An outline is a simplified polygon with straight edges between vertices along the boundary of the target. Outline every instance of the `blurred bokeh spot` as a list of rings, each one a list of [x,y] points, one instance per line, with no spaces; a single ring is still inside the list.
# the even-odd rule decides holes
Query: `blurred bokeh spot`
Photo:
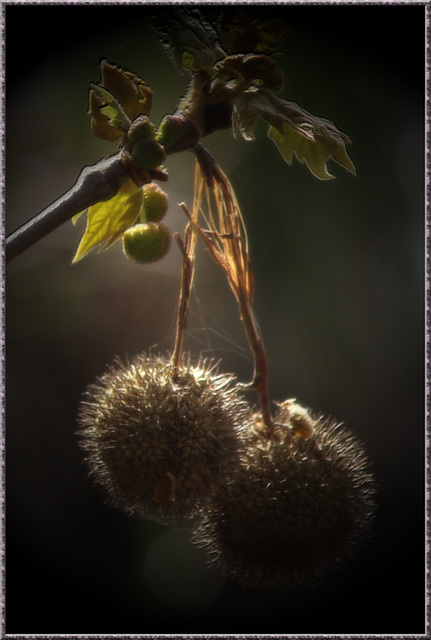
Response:
[[[190,532],[186,529],[179,528],[162,535],[151,544],[146,555],[144,569],[147,585],[156,598],[166,604],[176,609],[191,609],[208,603],[220,592],[223,582],[220,575],[209,570],[206,565],[204,554],[189,542]]]

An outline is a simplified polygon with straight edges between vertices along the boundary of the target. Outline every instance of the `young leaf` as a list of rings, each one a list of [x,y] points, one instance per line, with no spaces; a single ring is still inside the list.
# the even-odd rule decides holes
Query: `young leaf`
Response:
[[[197,9],[181,8],[170,9],[169,13],[164,12],[162,17],[151,15],[151,22],[169,56],[177,65],[181,69],[196,71],[203,69],[211,71],[216,61],[226,55],[218,39],[216,31]]]
[[[262,89],[255,91],[248,91],[235,100],[234,119],[234,128],[242,134],[245,139],[253,139],[256,125],[259,117],[266,121],[270,126],[268,135],[276,144],[283,158],[291,165],[293,153],[300,161],[305,163],[313,174],[320,179],[329,179],[333,177],[327,170],[327,163],[330,158],[355,175],[355,168],[346,151],[345,145],[350,142],[349,138],[335,127],[331,121],[314,116],[306,111],[296,104],[278,97],[269,91]]]
[[[259,116],[267,122],[281,131],[285,122],[289,124],[306,138],[313,139],[313,123],[316,119],[296,104],[280,98],[270,91],[263,89],[258,90],[250,90],[245,92],[235,100],[234,122],[236,131],[240,131],[245,139],[250,140],[254,138],[254,132]]]
[[[72,262],[75,263],[82,259],[90,250],[103,243],[101,251],[105,250],[121,237],[125,230],[133,224],[139,215],[142,204],[142,190],[130,180],[120,188],[116,196],[108,201],[99,203],[90,207],[87,212],[87,222],[85,231]]]
[[[215,71],[217,75],[224,77],[228,80],[232,79],[236,81],[238,92],[242,92],[250,86],[253,85],[274,90],[281,90],[284,82],[284,76],[283,72],[278,66],[275,60],[266,55],[258,54],[236,54],[227,56],[215,66]]]
[[[102,110],[106,105],[99,92],[96,93],[94,90],[90,90],[89,97],[89,105],[90,125],[94,135],[104,140],[111,142],[118,141],[122,136],[124,132],[119,122],[120,126],[116,127],[112,126],[110,119]]]
[[[131,72],[122,69],[103,60],[101,64],[101,81],[98,85],[92,83],[89,100],[89,113],[91,117],[91,127],[96,136],[112,142],[120,139],[132,121],[140,115],[147,115],[151,112],[152,100],[152,91],[140,78]]]
[[[335,177],[327,170],[327,162],[331,158],[350,172],[356,174],[354,165],[346,153],[344,142],[334,137],[327,136],[327,130],[323,130],[315,133],[315,139],[311,140],[305,137],[285,122],[282,133],[275,127],[270,127],[268,134],[269,138],[273,139],[281,154],[288,164],[292,164],[292,157],[294,153],[299,161],[306,164],[313,175],[320,179],[325,180]]]
[[[103,86],[90,83],[91,88],[99,99],[101,104],[100,111],[107,120],[109,125],[111,127],[125,131],[129,128],[131,121],[119,101],[106,89]]]
[[[103,60],[101,63],[101,85],[114,95],[123,108],[130,120],[133,120],[140,115],[149,115],[151,111],[153,93],[146,83],[138,76],[132,72],[122,69]]]

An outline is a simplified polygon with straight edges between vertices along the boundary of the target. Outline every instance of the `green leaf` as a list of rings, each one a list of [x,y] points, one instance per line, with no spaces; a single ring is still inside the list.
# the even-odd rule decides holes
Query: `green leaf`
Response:
[[[245,92],[235,100],[234,119],[234,125],[236,132],[240,132],[244,138],[250,140],[254,138],[254,132],[259,116],[271,125],[282,131],[284,123],[287,123],[299,132],[306,138],[313,139],[313,123],[316,119],[296,104],[280,98],[270,91],[265,89],[249,90]]]
[[[276,144],[282,156],[288,164],[292,164],[292,158],[294,154],[301,163],[305,163],[313,175],[320,179],[325,180],[335,178],[327,169],[327,163],[331,158],[350,172],[355,174],[355,168],[352,162],[346,153],[344,144],[327,137],[323,134],[316,134],[316,138],[313,140],[306,138],[293,128],[285,123],[282,134],[276,127],[270,127],[268,135]]]
[[[305,163],[313,174],[320,179],[325,180],[334,177],[328,172],[327,163],[331,158],[351,173],[356,174],[354,165],[346,151],[346,146],[351,140],[343,133],[329,120],[314,116],[303,109],[297,104],[278,97],[269,91],[263,89],[252,91],[247,91],[235,101],[234,118],[234,128],[236,132],[240,132],[244,138],[250,140],[254,138],[254,132],[259,116],[271,126],[268,135],[276,144],[283,158],[291,165],[294,154],[300,162]]]
[[[284,74],[277,64],[275,60],[266,55],[238,54],[227,56],[215,66],[215,71],[218,76],[225,79],[225,81],[234,81],[236,85],[236,90],[238,94],[243,94],[246,89],[251,85],[278,91],[282,89],[284,81]]]
[[[92,89],[100,100],[103,102],[103,106],[100,108],[100,112],[104,115],[107,120],[109,125],[115,128],[127,131],[131,123],[130,118],[129,118],[119,102],[108,90],[101,86],[93,83],[89,83]]]
[[[169,12],[164,12],[162,16],[156,15],[151,16],[151,23],[158,35],[167,53],[180,69],[195,71],[205,69],[211,72],[216,61],[226,55],[220,43],[214,28],[196,8],[172,8]]]
[[[134,224],[140,212],[142,204],[142,190],[131,181],[122,186],[116,195],[108,201],[99,203],[90,207],[87,212],[87,222],[85,231],[72,262],[75,263],[82,259],[87,253],[97,246],[102,244],[100,252],[106,249],[119,239],[127,228]]]

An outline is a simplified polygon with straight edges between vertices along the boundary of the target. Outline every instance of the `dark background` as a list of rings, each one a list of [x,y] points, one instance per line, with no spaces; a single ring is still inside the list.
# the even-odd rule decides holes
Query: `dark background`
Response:
[[[282,94],[316,115],[329,118],[354,141],[349,152],[357,168],[357,178],[332,164],[335,180],[321,183],[296,161],[290,168],[283,162],[261,122],[255,143],[234,140],[231,131],[218,132],[205,141],[233,182],[247,224],[256,279],[256,310],[269,354],[272,399],[298,398],[303,404],[343,420],[366,444],[379,486],[379,506],[372,538],[351,563],[314,591],[294,593],[244,589],[206,573],[201,557],[190,560],[182,531],[127,517],[104,503],[104,497],[87,477],[75,434],[78,405],[86,387],[117,356],[132,355],[157,344],[162,352],[172,347],[180,262],[175,246],[166,259],[152,267],[140,268],[124,260],[119,246],[70,266],[83,226],[68,223],[9,264],[6,277],[6,632],[17,634],[216,634],[419,634],[424,632],[425,599],[424,374],[424,199],[425,7],[421,5],[300,5],[273,7],[287,14],[292,25],[278,61],[287,76]],[[87,115],[88,81],[98,81],[101,57],[143,76],[154,92],[153,121],[173,110],[187,83],[169,60],[147,24],[143,5],[6,5],[6,232],[10,232],[70,188],[82,167],[96,162],[113,148],[92,136]],[[253,367],[230,290],[208,256],[201,250],[187,348],[222,360],[222,368],[247,381]],[[184,221],[178,202],[192,203],[193,159],[191,153],[168,158],[170,210],[166,219],[172,229],[183,230]],[[183,577],[182,561],[202,578]],[[195,599],[206,590],[213,594],[205,604]],[[163,583],[156,589],[153,574]]]

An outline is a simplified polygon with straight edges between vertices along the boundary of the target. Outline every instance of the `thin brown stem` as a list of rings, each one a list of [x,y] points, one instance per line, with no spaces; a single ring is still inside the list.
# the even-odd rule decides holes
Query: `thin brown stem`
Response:
[[[252,302],[254,294],[254,282],[249,255],[246,229],[232,188],[228,179],[211,156],[204,154],[204,168],[202,171],[201,160],[198,156],[196,172],[201,182],[206,182],[207,214],[204,218],[208,227],[208,231],[196,226],[197,231],[205,243],[212,257],[224,270],[239,307],[240,316],[252,354],[254,362],[254,373],[252,385],[256,389],[262,414],[262,419],[269,436],[273,435],[274,431],[270,408],[268,364],[265,346],[254,312]],[[215,202],[217,212],[214,216],[211,205],[211,195]],[[190,221],[191,216],[185,211]]]
[[[176,370],[181,368],[183,363],[183,347],[184,337],[187,321],[190,297],[194,273],[194,258],[190,251],[190,237],[193,230],[189,222],[185,230],[184,243],[177,232],[175,237],[183,257],[180,291],[177,314],[177,318],[175,339],[175,343],[171,358],[171,361]]]
[[[267,429],[269,435],[273,434],[273,425],[270,407],[269,384],[269,373],[268,362],[264,343],[256,318],[253,308],[248,299],[244,299],[240,294],[236,296],[240,310],[241,318],[253,357],[254,363],[254,372],[252,384],[255,388],[259,398],[259,402],[261,409],[263,422]]]
[[[175,238],[182,254],[183,258],[181,277],[180,295],[178,305],[176,329],[175,339],[175,343],[171,358],[171,362],[176,370],[182,367],[182,361],[184,334],[186,325],[190,292],[190,288],[192,264],[185,247],[185,243],[181,239],[177,232]]]
[[[174,349],[171,358],[171,362],[176,370],[182,366],[183,360],[183,348],[184,338],[187,322],[191,291],[193,283],[195,268],[195,253],[197,234],[197,229],[200,206],[201,192],[198,185],[195,182],[195,197],[194,201],[193,214],[190,213],[185,204],[180,205],[189,219],[184,234],[184,242],[177,233],[175,236],[183,257],[179,300],[178,304],[176,329]]]

